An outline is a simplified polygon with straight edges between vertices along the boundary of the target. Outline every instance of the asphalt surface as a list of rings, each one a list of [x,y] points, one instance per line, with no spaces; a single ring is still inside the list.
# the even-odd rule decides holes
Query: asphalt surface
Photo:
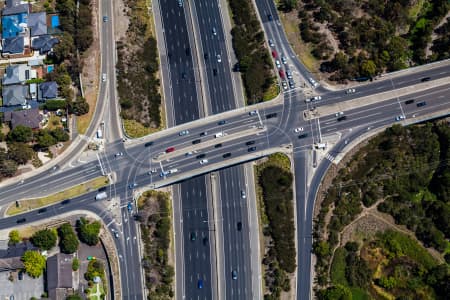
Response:
[[[211,251],[209,242],[205,244],[191,241],[191,234],[199,235],[202,240],[206,237],[210,241],[209,232],[199,232],[201,226],[206,227],[198,217],[197,213],[208,220],[206,177],[201,176],[194,179],[185,181],[173,188],[178,191],[174,195],[174,203],[175,213],[182,218],[175,221],[176,228],[181,229],[183,233],[177,236],[176,271],[177,297],[191,299],[212,299],[213,289],[211,271]],[[180,7],[176,1],[166,0],[160,0],[159,5],[166,48],[168,74],[171,94],[166,103],[166,107],[168,114],[169,124],[179,125],[199,118],[201,109],[198,91],[195,82],[199,78],[196,73],[198,69],[194,64],[196,50],[190,42],[188,30],[188,19],[187,13],[189,2]]]

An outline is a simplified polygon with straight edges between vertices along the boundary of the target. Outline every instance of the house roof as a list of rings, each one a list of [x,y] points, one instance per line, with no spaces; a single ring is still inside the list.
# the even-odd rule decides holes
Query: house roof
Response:
[[[24,266],[22,260],[21,262],[21,257],[13,257],[9,258],[6,258],[0,259],[0,272],[13,270],[22,269]]]
[[[11,125],[12,129],[16,128],[17,126],[21,125],[29,127],[33,129],[39,128],[40,122],[41,122],[43,117],[42,116],[39,112],[39,109],[35,108],[33,109],[24,110],[16,111],[11,111],[8,119],[10,118]]]
[[[3,100],[3,104],[4,106],[8,106],[25,105],[28,92],[28,90],[27,86],[17,85],[9,85],[3,87],[2,92]]]
[[[57,97],[58,86],[56,82],[52,81],[48,82],[40,83],[39,88],[41,92],[41,98],[44,99],[53,99]]]
[[[2,15],[8,15],[22,13],[28,13],[29,11],[29,5],[27,4],[22,4],[21,5],[20,0],[6,0],[5,6],[2,12]]]
[[[35,36],[43,35],[47,34],[46,12],[38,12],[36,13],[30,13],[28,16],[28,27],[32,29],[30,33],[32,37]]]
[[[29,77],[31,68],[25,64],[21,64],[17,65],[10,65],[6,67],[6,71],[5,73],[2,81],[3,85],[18,84],[23,82],[26,80],[30,79]]]
[[[65,254],[59,253],[53,256],[52,256],[47,259],[47,287],[48,291],[55,289],[62,288],[72,288],[72,256]]]
[[[19,36],[17,37],[5,38],[3,42],[3,47],[2,51],[3,53],[7,53],[14,54],[23,53],[24,49],[24,38],[23,36]]]
[[[41,55],[51,51],[55,44],[59,43],[58,39],[53,37],[50,35],[42,35],[32,40],[32,49],[37,50],[38,50]]]
[[[27,14],[25,13],[19,13],[17,14],[5,16],[2,17],[2,37],[5,38],[14,37],[18,36],[21,32],[24,32],[24,26],[26,26],[27,20]]]

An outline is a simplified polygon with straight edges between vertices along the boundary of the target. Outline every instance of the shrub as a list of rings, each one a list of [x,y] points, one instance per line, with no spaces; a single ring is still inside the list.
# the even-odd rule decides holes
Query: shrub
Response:
[[[57,236],[55,230],[48,229],[44,229],[36,232],[32,235],[31,240],[31,241],[34,245],[42,250],[49,250],[55,246],[56,244]]]

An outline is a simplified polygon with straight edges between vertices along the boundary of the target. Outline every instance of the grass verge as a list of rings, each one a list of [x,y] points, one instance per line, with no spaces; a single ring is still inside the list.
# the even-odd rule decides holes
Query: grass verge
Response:
[[[7,215],[14,215],[22,213],[31,210],[46,206],[60,201],[78,196],[99,188],[107,185],[110,181],[105,177],[99,177],[92,180],[73,187],[69,189],[44,197],[32,199],[20,200],[18,202],[20,206],[18,207],[14,204],[9,206],[6,212]]]
[[[263,101],[269,101],[277,97],[280,92],[280,86],[277,81],[275,81],[268,90],[264,93],[263,97]]]
[[[145,127],[143,124],[131,119],[122,119],[124,126],[125,131],[129,137],[134,138],[139,138],[150,134],[158,131],[161,129],[157,128]]]

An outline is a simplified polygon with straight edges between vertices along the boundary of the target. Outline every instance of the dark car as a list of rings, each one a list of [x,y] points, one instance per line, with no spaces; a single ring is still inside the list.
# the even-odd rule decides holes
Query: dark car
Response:
[[[255,141],[250,141],[246,142],[246,144],[247,146],[255,144]]]
[[[222,120],[218,122],[218,125],[222,125],[226,124],[227,121],[226,120]]]
[[[225,153],[224,155],[223,153],[223,158],[226,158],[231,157],[231,153]]]
[[[218,72],[217,73],[217,69],[214,68],[213,71],[213,75],[216,76],[217,76]]]
[[[268,119],[272,118],[277,117],[277,113],[271,113],[266,115],[266,119]]]
[[[254,152],[256,149],[256,147],[250,147],[249,149],[248,147],[248,152]]]
[[[18,279],[21,280],[23,280],[23,271],[19,271],[18,275]]]
[[[424,82],[429,81],[432,79],[429,77],[423,77],[425,78],[421,78],[421,82]]]
[[[273,20],[273,16],[270,14],[268,14],[267,17],[269,21],[272,21]]]
[[[181,75],[182,79],[186,79],[187,76],[185,72],[181,72],[183,73]]]
[[[188,46],[185,50],[186,56],[190,56],[190,49]]]
[[[197,237],[197,236],[196,232],[191,232],[190,235],[190,239],[191,241],[195,241]]]
[[[201,139],[195,139],[197,140],[193,140],[192,143],[193,144],[199,144],[201,141]]]
[[[200,135],[201,136],[206,136],[208,134],[205,130],[205,132],[201,132]]]
[[[98,189],[98,192],[103,192],[107,191],[107,187],[102,187]]]
[[[204,53],[204,59],[207,60],[208,60],[209,56],[208,53]]]
[[[222,147],[222,145],[220,142],[218,145],[217,143],[214,147],[214,148],[218,148]]]
[[[70,203],[71,200],[69,199],[67,199],[61,202],[62,205],[66,205],[66,204]]]
[[[423,101],[416,104],[418,105],[415,106],[419,107],[422,107],[426,105],[426,103],[427,102]]]
[[[242,230],[242,222],[238,222],[237,225],[237,230],[240,231]]]
[[[147,144],[146,142],[144,146],[147,147],[154,145],[153,144],[153,142],[147,142]]]
[[[234,270],[232,272],[232,278],[233,280],[237,280],[237,272],[238,271]]]
[[[198,282],[198,289],[202,289],[203,287],[203,280],[199,279]]]
[[[47,210],[47,208],[42,208],[38,210],[38,214],[41,214],[46,212]]]
[[[308,133],[304,133],[300,135],[297,137],[300,139],[306,138],[308,135]]]
[[[21,218],[17,220],[16,223],[18,224],[25,223],[26,222],[26,218]]]
[[[196,159],[202,159],[207,155],[203,153],[204,154],[200,154],[196,156]]]
[[[339,122],[347,119],[347,116],[341,116],[337,118],[338,123]]]
[[[208,243],[208,238],[206,235],[203,239],[203,245],[205,245],[205,247]]]
[[[415,99],[408,99],[410,100],[406,100],[405,103],[406,105],[414,103]]]

